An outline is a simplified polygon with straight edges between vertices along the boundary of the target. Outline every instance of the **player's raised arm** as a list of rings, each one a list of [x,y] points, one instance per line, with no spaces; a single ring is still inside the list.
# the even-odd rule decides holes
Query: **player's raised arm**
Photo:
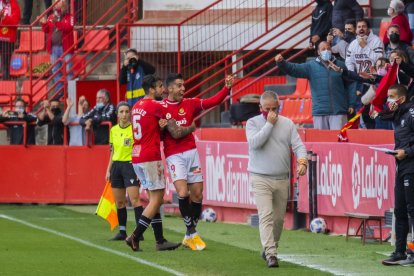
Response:
[[[226,77],[225,82],[225,87],[215,95],[209,98],[201,100],[201,105],[204,110],[207,109],[211,108],[218,105],[219,104],[224,100],[229,93],[234,82],[234,76],[230,75]]]

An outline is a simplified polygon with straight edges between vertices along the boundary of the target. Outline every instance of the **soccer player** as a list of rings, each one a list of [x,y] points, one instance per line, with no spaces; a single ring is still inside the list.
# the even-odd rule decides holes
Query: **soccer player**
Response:
[[[164,151],[169,171],[178,195],[180,211],[187,229],[185,236],[182,243],[193,250],[202,250],[207,246],[196,231],[196,226],[202,210],[203,188],[203,180],[198,153],[196,146],[194,137],[191,133],[184,137],[179,139],[174,138],[169,132],[166,131],[164,141]],[[203,110],[211,108],[221,103],[229,93],[234,80],[232,76],[228,76],[225,81],[225,87],[215,95],[207,99],[191,98],[183,99],[185,89],[183,77],[179,74],[169,74],[166,81],[168,96],[164,101],[167,106],[167,110],[165,114],[165,119],[170,120],[174,119],[179,126],[188,126],[192,124],[195,117]]]
[[[145,93],[145,97],[135,104],[132,110],[133,133],[134,143],[132,159],[134,169],[142,185],[148,192],[149,202],[143,213],[135,230],[126,240],[127,245],[131,247],[133,251],[140,251],[138,239],[152,223],[157,242],[156,247],[157,250],[171,250],[175,249],[181,245],[181,243],[171,243],[164,239],[162,232],[162,228],[161,219],[159,211],[162,204],[165,187],[165,183],[163,165],[161,160],[160,143],[160,128],[166,126],[170,134],[177,138],[187,135],[195,130],[195,125],[183,128],[178,127],[174,119],[169,122],[161,120],[163,111],[166,107],[166,103],[155,101],[162,99],[164,88],[162,81],[153,75],[148,75],[143,78],[142,85]],[[154,224],[161,224],[158,231],[154,228]]]

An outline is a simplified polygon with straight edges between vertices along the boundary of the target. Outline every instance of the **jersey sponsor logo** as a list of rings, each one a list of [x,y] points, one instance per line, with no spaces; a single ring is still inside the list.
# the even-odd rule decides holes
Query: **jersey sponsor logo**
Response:
[[[176,121],[176,124],[179,126],[187,124],[187,122],[186,118],[183,119],[179,121]]]
[[[172,117],[170,113],[168,113],[166,115],[166,119],[168,120],[172,118],[170,117]]]
[[[182,116],[186,114],[184,109],[182,108],[180,108],[178,112],[178,115]]]

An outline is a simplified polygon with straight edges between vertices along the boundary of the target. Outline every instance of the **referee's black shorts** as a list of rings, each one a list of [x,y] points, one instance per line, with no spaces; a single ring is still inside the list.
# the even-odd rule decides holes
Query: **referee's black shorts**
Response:
[[[110,174],[111,186],[114,188],[127,188],[131,186],[139,186],[139,182],[136,175],[131,162],[127,161],[113,161]]]

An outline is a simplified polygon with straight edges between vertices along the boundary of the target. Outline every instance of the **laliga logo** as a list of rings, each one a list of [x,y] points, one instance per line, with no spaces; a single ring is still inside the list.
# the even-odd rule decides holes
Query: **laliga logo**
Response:
[[[320,171],[320,179],[317,184],[318,194],[331,197],[332,206],[336,206],[337,197],[341,197],[342,193],[342,181],[343,177],[342,166],[341,164],[332,162],[332,152],[329,150],[329,154],[325,156],[325,160],[321,162]]]
[[[354,209],[357,209],[360,203],[361,198],[376,199],[378,209],[381,209],[383,201],[388,199],[388,188],[389,178],[387,165],[377,164],[377,153],[376,151],[366,164],[363,156],[360,157],[358,153],[355,150],[354,153],[351,171],[352,188],[352,192],[354,207]]]

